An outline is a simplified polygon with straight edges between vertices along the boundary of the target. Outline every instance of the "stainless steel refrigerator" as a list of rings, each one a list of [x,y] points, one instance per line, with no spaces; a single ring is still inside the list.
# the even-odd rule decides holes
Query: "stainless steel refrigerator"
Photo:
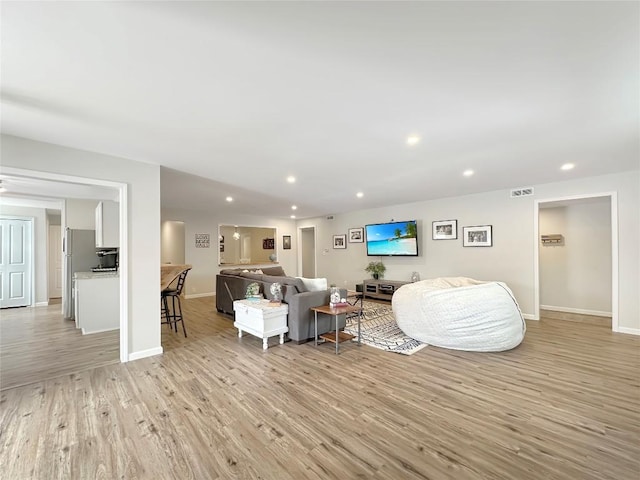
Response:
[[[85,272],[89,271],[98,264],[98,258],[96,254],[95,237],[95,230],[79,230],[66,228],[63,241],[64,267],[63,300],[63,314],[65,319],[75,319],[73,292],[73,277],[75,272]]]

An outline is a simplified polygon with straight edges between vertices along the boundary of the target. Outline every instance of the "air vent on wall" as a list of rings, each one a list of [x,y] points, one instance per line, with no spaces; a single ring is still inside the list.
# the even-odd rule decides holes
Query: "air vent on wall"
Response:
[[[533,187],[522,187],[524,188],[512,189],[510,195],[512,198],[516,197],[529,196],[534,194],[534,190]]]

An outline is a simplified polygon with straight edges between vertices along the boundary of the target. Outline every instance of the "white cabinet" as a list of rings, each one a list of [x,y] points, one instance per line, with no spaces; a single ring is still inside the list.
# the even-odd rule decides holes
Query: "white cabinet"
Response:
[[[96,247],[101,248],[119,248],[119,205],[117,202],[105,201],[100,201],[95,211],[96,235]]]
[[[93,274],[89,272],[79,272],[75,274],[74,283],[75,319],[77,328],[81,328],[83,334],[96,333],[111,330],[118,329],[120,324],[119,293],[119,277],[115,274]]]

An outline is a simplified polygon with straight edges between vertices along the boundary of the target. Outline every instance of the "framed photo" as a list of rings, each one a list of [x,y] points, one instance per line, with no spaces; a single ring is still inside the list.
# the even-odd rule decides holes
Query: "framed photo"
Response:
[[[275,240],[272,238],[267,238],[263,239],[263,249],[266,250],[273,250],[275,247]]]
[[[483,225],[481,226],[467,226],[463,227],[463,247],[492,247],[492,225]]]
[[[210,248],[210,234],[195,234],[195,248]]]
[[[352,228],[348,230],[348,239],[349,243],[364,243],[364,229],[362,228]]]
[[[441,221],[432,221],[432,240],[443,240],[458,239],[457,220],[443,220]]]
[[[345,233],[340,235],[333,235],[333,248],[336,249],[346,249],[346,237]]]
[[[288,250],[286,249],[291,249],[291,236],[287,235],[284,235],[283,238],[283,249]]]

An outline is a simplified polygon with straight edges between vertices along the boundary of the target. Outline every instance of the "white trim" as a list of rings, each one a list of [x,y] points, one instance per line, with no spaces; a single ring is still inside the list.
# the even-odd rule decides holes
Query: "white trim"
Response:
[[[527,314],[523,313],[522,315],[524,319],[528,320],[532,320],[539,321],[539,318],[535,318],[535,315],[531,314]]]
[[[204,292],[206,293],[186,294],[184,298],[186,299],[190,299],[206,297],[210,297],[215,296],[215,292]]]
[[[132,361],[152,356],[158,355],[163,353],[163,349],[161,346],[154,348],[136,352],[131,352],[128,357],[128,361]]]
[[[636,329],[627,327],[618,327],[618,333],[628,334],[635,335],[640,335],[640,329]]]
[[[567,307],[554,306],[544,305],[540,305],[540,309],[544,310],[548,310],[567,313],[573,313],[578,314],[612,318],[612,312],[597,311],[593,310],[582,309]]]
[[[50,180],[55,181],[78,183],[115,188],[119,190],[120,210],[120,244],[119,249],[120,277],[120,361],[126,363],[129,359],[129,342],[128,338],[129,320],[129,297],[128,292],[129,288],[128,261],[129,256],[128,233],[128,191],[126,183],[47,172],[0,166],[0,172],[9,175]],[[66,222],[66,205],[63,200],[62,218],[63,226]]]
[[[83,328],[81,329],[82,333],[82,335],[88,335],[92,334],[105,332],[110,331],[118,330],[118,327],[114,327],[116,328],[109,328],[96,330],[88,331],[88,332]]]
[[[49,302],[47,301],[43,302],[39,302],[35,303],[35,307],[44,307],[49,305]]]
[[[559,197],[540,199],[534,200],[534,273],[534,311],[535,319],[540,319],[540,296],[539,263],[539,216],[540,204],[559,201],[577,200],[602,197],[610,197],[611,213],[611,279],[612,331],[617,332],[622,332],[621,328],[628,330],[635,330],[619,326],[619,259],[618,216],[618,207],[617,192],[607,192]]]
[[[129,306],[128,269],[129,265],[128,220],[128,188],[127,184],[120,184],[119,191],[119,236],[119,267],[120,287],[120,361],[123,363],[129,361],[129,324],[128,320]]]

